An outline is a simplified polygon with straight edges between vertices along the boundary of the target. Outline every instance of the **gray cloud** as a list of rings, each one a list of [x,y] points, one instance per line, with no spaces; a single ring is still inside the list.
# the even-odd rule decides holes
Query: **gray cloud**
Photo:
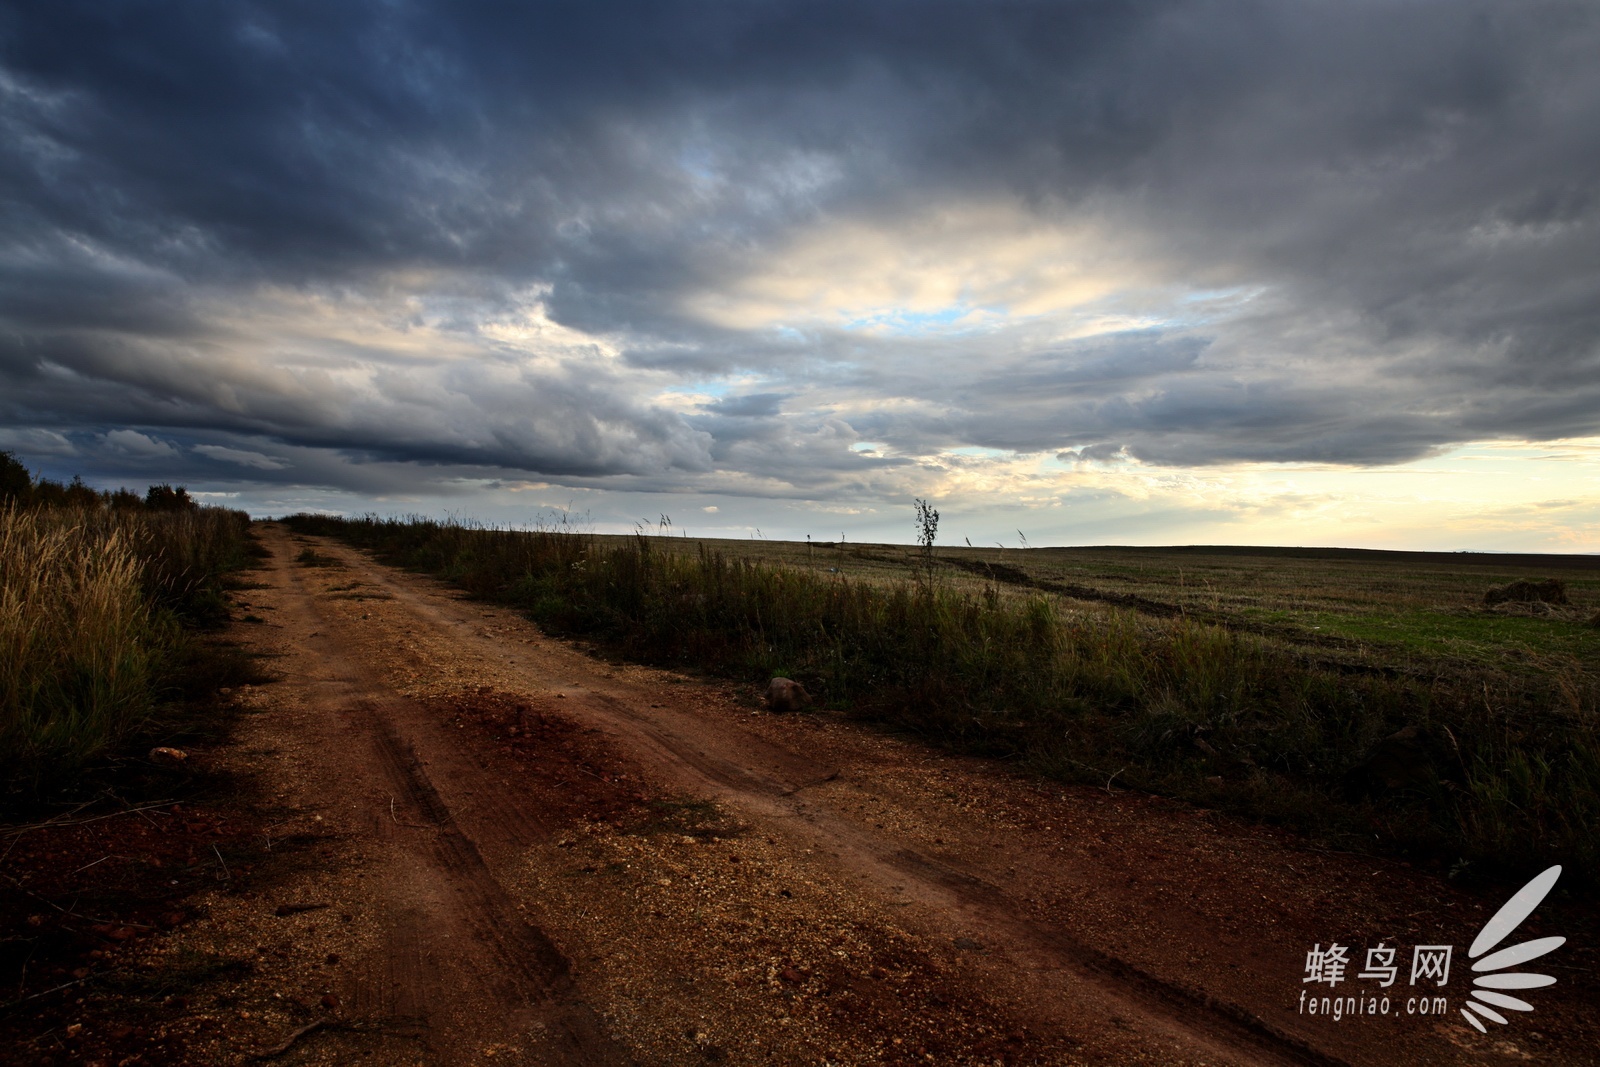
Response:
[[[785,398],[784,394],[774,393],[757,393],[731,397],[727,397],[702,405],[703,410],[716,415],[749,418],[771,417],[778,414],[782,402]]]
[[[853,499],[907,491],[917,467],[961,446],[1189,466],[1245,461],[1393,464],[1477,438],[1560,438],[1600,432],[1600,19],[1592,4],[1128,2],[1057,4],[388,4],[30,4],[0,20],[0,421],[17,447],[63,457],[65,441],[111,476],[132,470],[379,492],[405,480],[546,478],[577,486]],[[1099,325],[1006,309],[966,326],[922,320],[939,309],[867,306],[871,326],[809,314],[855,285],[894,293],[962,264],[995,204],[1023,219],[949,290],[1022,303],[1015,277],[1070,293],[1074,271],[1116,283],[1078,299]],[[921,240],[928,251],[897,267],[871,258]],[[727,395],[696,394],[712,378]]]

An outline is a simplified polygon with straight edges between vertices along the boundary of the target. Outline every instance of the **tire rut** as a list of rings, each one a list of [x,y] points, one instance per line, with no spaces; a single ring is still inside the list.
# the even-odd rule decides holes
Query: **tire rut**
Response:
[[[384,717],[381,709],[369,705],[361,708],[368,718],[377,749],[381,753],[392,783],[404,792],[410,807],[432,830],[424,847],[435,866],[449,876],[460,906],[480,945],[485,945],[495,964],[493,975],[501,1000],[515,1003],[547,1000],[572,992],[571,963],[546,934],[520,917],[515,904],[490,872],[473,840],[462,832],[450,810],[429,779],[412,747],[400,738],[390,719]]]
[[[1164,1030],[1241,1062],[1337,1067],[1349,1067],[1346,1061],[1285,1033],[1240,1006],[1164,980],[1127,961],[1091,947],[1059,927],[1021,919],[1026,910],[1001,889],[979,875],[870,834],[797,795],[810,783],[839,780],[822,765],[753,737],[738,739],[739,751],[776,757],[782,767],[754,769],[701,749],[697,743],[638,710],[636,703],[591,691],[571,703],[598,713],[597,719],[628,729],[678,767],[679,777],[703,792],[709,791],[745,810],[797,822],[825,841],[825,850],[838,857],[849,856],[851,866],[872,875],[884,890],[894,889],[946,911],[959,913],[964,924],[984,926],[1020,956],[1047,956],[1032,963],[1035,970],[1067,969],[1125,1011],[1150,1017]]]
[[[316,644],[315,674],[301,678],[313,708],[341,727],[343,735],[328,739],[329,764],[320,776],[353,807],[372,809],[370,823],[389,852],[380,945],[348,981],[346,999],[354,1016],[349,1028],[412,1040],[428,1050],[430,1064],[478,1063],[484,1046],[505,1051],[500,1063],[596,1065],[633,1064],[633,1057],[608,1035],[596,1012],[578,997],[570,961],[547,933],[529,921],[486,863],[478,842],[429,774],[418,747],[455,768],[471,763],[457,741],[421,720],[413,705],[344,654],[300,573],[287,567],[281,556],[275,561],[291,596],[282,611],[302,617]],[[497,803],[486,804],[502,848],[514,846],[537,834],[537,827],[521,817],[493,817],[513,807],[508,797]],[[387,808],[371,799],[387,796]]]
[[[1150,1012],[1168,1015],[1230,1048],[1252,1048],[1268,1061],[1324,1067],[1349,1067],[1348,1063],[1282,1031],[1235,1004],[1168,982],[1129,962],[1089,946],[1059,929],[1035,923],[1020,923],[1019,935],[1068,961],[1082,973],[1114,987],[1120,996]],[[999,888],[981,878],[933,860],[913,850],[899,850],[888,859],[910,877],[918,877],[948,889],[967,904],[981,908],[992,918],[1019,915],[1022,909]]]
[[[1202,1043],[1238,1053],[1248,1049],[1259,1062],[1314,1067],[1348,1067],[1347,1061],[1326,1053],[1282,1031],[1238,1005],[1168,982],[1129,962],[1093,948],[1056,927],[1018,920],[1024,909],[997,886],[976,875],[888,841],[864,838],[859,831],[795,797],[809,785],[838,779],[822,765],[754,738],[740,738],[740,752],[763,755],[781,764],[782,778],[717,755],[637,709],[637,703],[586,688],[574,705],[588,705],[613,725],[626,723],[664,756],[700,779],[700,789],[712,788],[737,805],[804,822],[807,828],[826,837],[831,851],[855,853],[859,865],[875,869],[882,885],[920,883],[924,891],[906,890],[916,896],[962,910],[967,922],[980,921],[992,929],[1005,929],[1008,942],[1045,950],[1128,1009],[1160,1017],[1166,1025]]]
[[[1168,982],[1129,962],[1092,947],[1057,926],[1023,920],[1021,904],[982,877],[868,833],[801,795],[808,787],[839,779],[839,770],[745,732],[725,732],[711,739],[677,712],[626,682],[594,676],[594,666],[574,655],[567,674],[583,677],[582,683],[557,686],[565,699],[543,704],[550,712],[574,714],[628,739],[631,750],[652,752],[649,764],[689,793],[713,795],[755,817],[796,823],[825,840],[825,850],[871,876],[883,892],[898,892],[985,928],[1039,971],[1067,970],[1120,1012],[1146,1017],[1161,1032],[1239,1063],[1347,1067],[1346,1062],[1282,1031],[1241,1006]],[[425,601],[407,584],[364,560],[365,577],[453,634],[453,639],[499,653],[499,641],[472,628],[461,634],[464,620],[452,619],[434,596]]]

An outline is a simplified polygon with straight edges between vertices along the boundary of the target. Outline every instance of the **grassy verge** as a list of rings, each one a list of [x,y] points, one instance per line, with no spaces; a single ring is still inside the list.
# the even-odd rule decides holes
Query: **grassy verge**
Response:
[[[202,759],[161,763],[144,757],[153,744],[191,748],[226,733],[232,718],[217,701],[217,688],[262,680],[250,657],[212,632],[227,616],[224,594],[235,573],[257,554],[244,513],[196,506],[183,490],[159,485],[143,496],[33,479],[19,462],[0,452],[0,821],[0,1044],[28,1062],[208,1062],[183,1022],[191,1015],[185,997],[231,977],[232,961],[184,960],[152,972],[135,944],[196,915],[195,892],[245,891],[255,865],[282,862],[285,841],[263,843],[264,816],[238,800],[243,785]]]
[[[0,783],[12,803],[25,802],[58,785],[78,780],[84,769],[133,739],[171,735],[186,708],[210,694],[208,690],[249,673],[241,657],[204,639],[200,632],[227,617],[222,595],[226,575],[247,562],[248,516],[223,509],[191,507],[161,510],[73,501],[69,506],[20,506],[15,500],[0,506]]]
[[[1399,849],[1469,870],[1512,873],[1563,861],[1591,881],[1600,876],[1600,848],[1591,830],[1600,820],[1600,693],[1593,675],[1563,660],[1536,671],[1480,668],[1427,675],[1322,665],[1257,635],[1179,617],[1163,618],[1117,610],[1073,611],[1052,595],[1021,596],[941,582],[933,568],[909,579],[874,581],[700,551],[666,550],[652,538],[600,539],[565,530],[509,532],[422,521],[348,520],[298,516],[288,521],[299,532],[338,536],[407,566],[450,578],[475,594],[516,605],[549,628],[605,642],[628,657],[759,681],[776,672],[796,677],[835,708],[914,731],[941,745],[1017,760],[1040,773],[1103,785],[1112,782],[1184,798],[1304,830],[1350,847]]]

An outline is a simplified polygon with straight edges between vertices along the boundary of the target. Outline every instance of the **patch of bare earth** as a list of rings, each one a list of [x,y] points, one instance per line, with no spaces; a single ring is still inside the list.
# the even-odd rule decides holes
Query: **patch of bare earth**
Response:
[[[199,984],[219,985],[253,968],[253,954],[229,957],[180,950],[177,929],[204,918],[209,899],[249,891],[265,853],[259,840],[260,812],[216,795],[196,803],[125,804],[106,798],[77,810],[0,831],[0,954],[5,980],[0,1015],[0,1061],[49,1067],[67,1063],[153,1065],[185,1062],[194,1025],[187,1000]],[[172,784],[181,790],[194,784],[174,774]]]
[[[441,584],[378,566],[344,547],[265,526],[273,564],[239,607],[267,621],[240,629],[275,659],[283,680],[242,695],[254,711],[223,758],[254,779],[275,814],[270,832],[307,841],[277,879],[249,893],[210,891],[192,920],[155,939],[162,951],[250,961],[250,970],[201,988],[188,1000],[190,1062],[525,1064],[1597,1063],[1595,942],[1565,924],[1582,910],[1549,901],[1523,932],[1572,936],[1546,967],[1561,981],[1537,993],[1537,1011],[1484,1038],[1459,1018],[1466,945],[1504,895],[1473,896],[1402,864],[1310,850],[1289,837],[1144,795],[1038,783],[987,761],[943,755],[825,714],[770,716],[746,692],[665,672],[603,663],[507,612],[468,601]],[[1378,942],[1457,945],[1445,1015],[1406,1015],[1403,972],[1389,1016],[1328,1018],[1301,1013],[1300,996],[1378,990],[1353,975]],[[1352,973],[1339,988],[1304,984],[1307,950],[1335,942],[1352,946]],[[295,562],[311,546],[322,565]]]

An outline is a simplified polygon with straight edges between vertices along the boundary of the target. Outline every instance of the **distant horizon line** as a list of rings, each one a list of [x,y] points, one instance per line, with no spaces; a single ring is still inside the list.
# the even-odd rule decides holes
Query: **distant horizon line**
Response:
[[[953,543],[933,545],[934,552],[949,550],[1020,552],[1073,551],[1186,552],[1220,554],[1280,554],[1303,553],[1313,558],[1352,554],[1404,557],[1493,557],[1498,563],[1521,559],[1547,561],[1569,561],[1569,566],[1600,569],[1600,552],[1557,553],[1485,549],[1391,549],[1304,545],[1193,544],[1183,545],[1149,545],[1109,544],[1008,546],[997,543],[986,545]],[[845,544],[849,546],[920,549],[915,542],[863,540],[859,541],[810,541],[785,538],[693,535],[686,532],[674,533],[644,532],[644,537],[741,543],[756,540],[771,544],[788,544],[821,548]],[[252,516],[252,521],[272,522],[283,521],[295,514],[316,514],[309,512],[298,512],[279,516]],[[636,532],[600,533],[589,531],[591,536],[629,538],[642,535]],[[358,520],[366,516],[323,512],[324,516]],[[485,524],[485,529],[510,529],[525,532],[535,527],[502,527]],[[380,519],[405,521],[396,516],[380,516],[369,512]],[[417,521],[442,521],[417,514]]]

